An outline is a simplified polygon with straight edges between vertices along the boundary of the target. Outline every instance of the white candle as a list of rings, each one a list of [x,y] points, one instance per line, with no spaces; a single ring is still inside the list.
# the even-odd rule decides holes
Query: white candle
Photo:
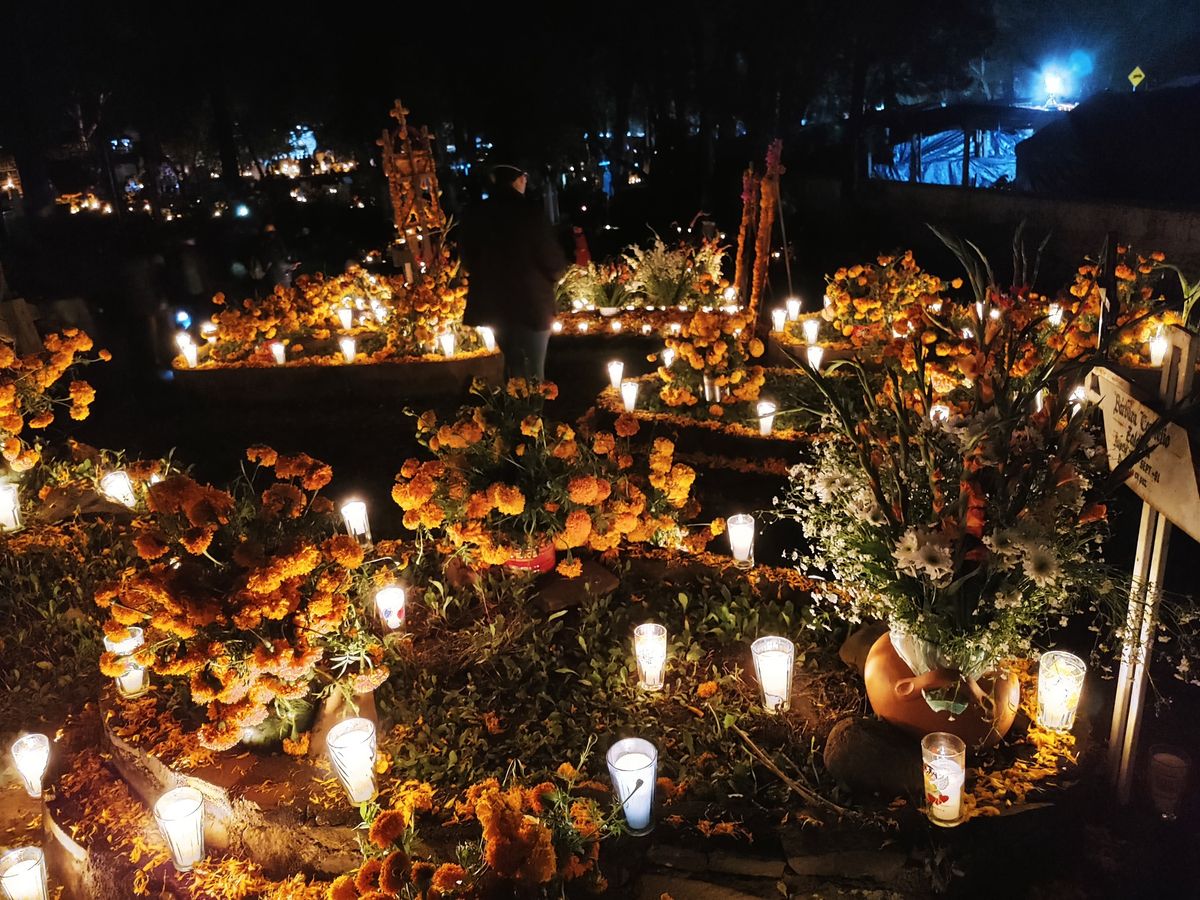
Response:
[[[133,486],[128,474],[123,470],[116,470],[103,476],[100,481],[100,489],[108,498],[129,508],[136,506],[137,501]]]
[[[43,851],[37,847],[19,847],[0,856],[0,892],[9,900],[47,900],[46,866]]]
[[[494,329],[487,326],[480,326],[477,330],[483,342],[485,349],[490,352],[496,350],[496,342]]]
[[[772,310],[771,314],[773,330],[776,332],[783,332],[786,326],[787,318],[787,313],[786,309],[781,308],[777,308]]]
[[[626,380],[621,383],[620,387],[624,408],[626,412],[631,412],[635,410],[639,386],[638,382],[631,380]]]
[[[727,519],[727,531],[732,555],[738,568],[750,568],[753,564],[753,558],[752,553],[755,534],[755,521],[753,517],[747,514],[735,514]]]
[[[0,530],[7,531],[15,531],[20,529],[22,524],[21,520],[18,484],[12,483],[2,483],[0,487]]]
[[[824,351],[822,347],[809,345],[806,349],[806,356],[809,366],[815,370],[819,370],[822,363]]]
[[[661,355],[661,360],[664,367],[670,368],[672,365],[676,356],[676,351],[671,347],[665,347]]]
[[[941,424],[947,422],[951,414],[951,409],[947,404],[941,403],[933,403],[930,408],[929,415],[930,421],[934,424]]]
[[[345,363],[353,363],[356,356],[356,343],[354,338],[350,337],[343,337],[339,339],[339,346],[343,355]]]
[[[614,320],[611,324],[611,331],[619,333],[622,329],[622,322],[618,320]]]
[[[154,805],[154,814],[160,830],[169,847],[175,867],[179,872],[189,872],[205,855],[204,818],[204,800],[200,790],[185,786],[175,788],[164,793]]]
[[[657,691],[663,689],[665,667],[667,652],[667,632],[665,627],[659,624],[646,623],[636,627],[634,631],[634,651],[637,662],[640,688],[647,691]]]
[[[1062,651],[1053,651],[1043,654],[1039,663],[1037,721],[1043,728],[1060,731],[1069,731],[1073,726],[1086,672],[1086,666],[1083,660],[1072,654]]]
[[[820,329],[820,323],[819,319],[813,318],[808,318],[802,324],[802,328],[805,339],[808,344],[815,344],[818,338]]]
[[[274,341],[269,344],[269,349],[277,365],[284,365],[286,362],[286,347],[281,341]]]
[[[581,333],[585,333],[588,331],[589,323],[585,321],[581,321],[583,322],[578,323],[578,329]]]
[[[679,335],[682,329],[682,325],[677,322],[671,322],[669,328],[671,333],[675,335]]]
[[[34,733],[25,735],[14,742],[10,750],[14,764],[25,786],[28,795],[33,798],[40,798],[43,790],[42,780],[47,768],[50,752],[49,738],[43,734]]]
[[[727,303],[732,304],[737,300],[738,293],[736,287],[730,286],[724,290],[723,296]]]
[[[955,735],[939,732],[926,735],[921,741],[927,810],[933,823],[944,826],[958,825],[962,814],[962,799],[965,782],[965,769],[966,747],[964,742]]]
[[[327,735],[327,746],[330,758],[338,778],[352,803],[361,804],[368,802],[376,796],[374,769],[376,753],[376,732],[374,723],[368,719],[359,717],[344,720],[333,727]]]
[[[1050,324],[1056,327],[1062,324],[1063,318],[1063,308],[1057,303],[1051,303],[1048,308],[1048,320]]]
[[[975,308],[977,313],[977,317],[982,321],[984,314],[984,305],[983,301],[976,301]]]
[[[646,323],[641,326],[641,330],[643,334],[650,334],[652,330],[651,324]]]
[[[438,339],[443,355],[450,358],[454,355],[456,346],[456,335],[452,332],[445,332],[440,334]]]
[[[785,711],[790,708],[790,699],[795,649],[793,642],[786,638],[775,636],[765,636],[753,641],[751,648],[756,676],[759,682],[763,698],[763,706],[769,712]]]
[[[561,333],[563,327],[561,321],[555,320],[552,324],[552,332],[558,334],[556,333]]]
[[[361,500],[353,499],[344,503],[340,510],[346,526],[348,534],[357,539],[362,543],[369,545],[372,541],[366,502]]]
[[[406,592],[402,587],[389,583],[375,592],[375,603],[378,614],[385,627],[393,631],[401,628],[405,625],[406,607]]]
[[[1163,364],[1169,345],[1169,341],[1165,334],[1159,332],[1149,343],[1150,357],[1151,365],[1157,367]]]
[[[823,307],[827,309],[831,306],[832,300],[827,293],[823,295]]]
[[[198,349],[195,344],[190,343],[181,347],[182,356],[184,356],[187,368],[196,368],[198,364]]]
[[[760,400],[756,406],[759,420],[760,435],[766,436],[772,433],[773,423],[776,411],[776,405],[772,402],[768,400]]]
[[[337,314],[342,330],[350,330],[353,325],[353,310],[347,307],[338,310]]]
[[[799,298],[794,297],[790,297],[785,300],[785,305],[787,312],[787,316],[789,320],[796,321],[799,317],[801,309],[801,302]]]
[[[628,738],[616,742],[608,751],[606,759],[611,781],[622,807],[630,834],[641,835],[648,833],[652,826],[653,801],[657,768],[657,749],[648,741],[637,738]]]
[[[131,697],[139,695],[148,687],[145,669],[133,659],[132,654],[144,644],[144,632],[142,627],[128,627],[129,636],[122,641],[114,641],[106,636],[103,640],[106,651],[116,654],[125,668],[124,673],[114,678],[118,691],[122,696]]]
[[[606,364],[611,386],[617,390],[621,389],[623,374],[623,361],[615,360]]]
[[[186,347],[195,345],[190,333],[182,331],[177,333],[176,340],[177,345],[181,351],[184,351]]]
[[[209,343],[215,343],[218,332],[218,325],[214,322],[210,321],[201,324],[200,329],[202,337]]]

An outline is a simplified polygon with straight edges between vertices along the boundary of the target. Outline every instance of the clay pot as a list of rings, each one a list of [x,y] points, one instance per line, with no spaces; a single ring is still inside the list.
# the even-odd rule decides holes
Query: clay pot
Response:
[[[1004,672],[988,673],[972,684],[963,681],[957,671],[937,668],[917,677],[892,646],[890,633],[884,633],[872,646],[865,663],[864,676],[868,697],[876,715],[918,738],[933,732],[946,732],[957,735],[972,749],[988,748],[999,742],[1013,725],[1019,706],[1019,684],[1015,676]],[[931,709],[922,695],[923,690],[950,686],[959,682],[967,708],[957,715]]]
[[[552,543],[547,543],[536,552],[512,557],[504,564],[507,568],[522,572],[541,574],[551,571],[556,565],[556,551]]]

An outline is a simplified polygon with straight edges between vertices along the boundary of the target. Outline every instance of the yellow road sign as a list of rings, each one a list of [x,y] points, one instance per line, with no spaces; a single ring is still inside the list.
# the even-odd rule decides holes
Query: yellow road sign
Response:
[[[1144,71],[1138,66],[1131,71],[1127,77],[1135,90],[1146,77]]]

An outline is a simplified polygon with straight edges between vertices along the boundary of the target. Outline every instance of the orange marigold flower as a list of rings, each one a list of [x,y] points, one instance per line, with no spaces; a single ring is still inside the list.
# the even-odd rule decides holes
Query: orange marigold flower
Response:
[[[433,890],[443,894],[453,894],[462,890],[465,886],[467,875],[466,871],[458,864],[446,863],[440,866],[433,875],[431,886]]]
[[[379,885],[379,878],[382,868],[382,862],[377,859],[368,859],[362,866],[356,875],[354,883],[356,888],[362,893],[377,889]]]
[[[582,562],[578,559],[574,559],[568,560],[564,559],[556,566],[556,571],[565,578],[572,579],[580,576],[582,572]]]
[[[168,552],[169,548],[162,535],[155,531],[143,531],[138,533],[134,540],[135,549],[139,557],[144,560],[154,560],[160,558]]]
[[[332,561],[344,569],[351,570],[360,567],[364,560],[364,550],[360,543],[355,539],[346,534],[336,534],[327,539],[321,546],[322,552]]]
[[[359,893],[355,886],[354,879],[351,875],[345,874],[337,877],[330,885],[328,893],[329,900],[357,900]]]
[[[564,762],[556,769],[556,775],[564,780],[571,781],[577,780],[579,776],[577,769],[570,762]]]
[[[624,438],[631,437],[637,433],[639,429],[639,424],[636,418],[627,413],[622,413],[616,420],[614,424],[614,429],[617,435]]]
[[[380,890],[393,894],[399,894],[410,881],[411,862],[404,850],[396,850],[390,854],[383,860],[380,878]]]
[[[369,841],[380,849],[389,849],[396,843],[408,826],[404,813],[398,810],[387,810],[379,814],[371,824],[368,834]]]
[[[257,444],[259,445],[253,445],[246,450],[247,460],[269,468],[275,466],[278,456],[275,450],[265,445]]]
[[[424,861],[417,861],[412,863],[411,875],[413,883],[419,886],[423,886],[429,883],[435,872],[435,868],[434,864]]]
[[[706,681],[697,686],[697,695],[703,699],[708,699],[715,695],[718,691],[719,687],[717,681]]]
[[[525,803],[533,812],[542,816],[548,809],[546,802],[551,795],[558,793],[558,789],[552,782],[543,782],[525,792]]]

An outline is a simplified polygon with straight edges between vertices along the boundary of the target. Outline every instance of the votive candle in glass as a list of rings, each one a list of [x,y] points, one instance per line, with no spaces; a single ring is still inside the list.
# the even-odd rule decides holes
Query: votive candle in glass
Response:
[[[368,802],[376,796],[374,768],[376,756],[376,727],[370,719],[358,717],[343,720],[331,728],[327,736],[327,746],[330,759],[339,781],[353,804],[362,804]]]
[[[342,330],[350,330],[353,325],[353,310],[347,307],[338,310],[337,314]]]
[[[27,846],[14,849],[0,856],[0,891],[7,900],[47,900],[47,877],[44,853],[40,847]]]
[[[480,326],[477,330],[486,350],[492,353],[496,348],[496,342],[494,329],[487,326]]]
[[[726,524],[731,552],[737,567],[748,569],[753,566],[753,547],[755,535],[755,520],[751,515],[740,513],[728,517]]]
[[[180,346],[182,355],[184,356],[187,368],[196,368],[198,365],[198,347],[192,342]]]
[[[787,310],[782,308],[776,308],[771,311],[772,325],[774,332],[783,332],[786,326],[787,318]]]
[[[799,298],[795,297],[788,297],[785,302],[788,319],[795,322],[799,317],[801,310],[801,302]]]
[[[615,320],[610,324],[611,330],[615,333],[621,332],[623,326],[621,320]]]
[[[947,404],[941,403],[935,403],[930,406],[929,415],[930,421],[934,424],[943,424],[949,420],[951,413],[951,409]]]
[[[562,332],[563,325],[560,321],[556,320],[552,322],[552,332],[557,334]]]
[[[769,712],[787,711],[790,707],[790,698],[794,665],[795,645],[791,640],[778,636],[763,636],[754,641],[751,646],[752,655],[756,676],[759,682],[762,695],[764,708]]]
[[[766,436],[771,434],[773,427],[773,423],[776,411],[776,405],[772,401],[766,400],[760,400],[756,407],[759,420],[760,435]]]
[[[676,351],[671,347],[665,347],[661,354],[661,360],[664,367],[669,368],[671,367],[676,356]]]
[[[624,408],[626,412],[631,412],[635,410],[639,386],[638,382],[633,380],[626,380],[622,382],[620,387]]]
[[[201,335],[207,343],[215,343],[218,335],[218,324],[212,321],[201,323],[200,328]]]
[[[170,790],[163,794],[154,805],[154,815],[160,830],[169,847],[175,868],[181,872],[189,872],[205,855],[204,816],[204,798],[199,790],[185,785]]]
[[[355,339],[351,337],[343,337],[339,339],[339,346],[343,355],[345,363],[353,363],[356,357],[357,352]]]
[[[682,329],[682,325],[677,322],[672,322],[669,327],[670,332],[674,335],[679,335]]]
[[[641,327],[642,334],[650,334],[652,330],[652,326],[648,323],[644,323]]]
[[[583,321],[578,323],[578,330],[582,333],[586,333],[589,328],[589,322]]]
[[[1041,727],[1057,731],[1069,731],[1073,726],[1086,672],[1086,666],[1083,660],[1073,654],[1063,651],[1051,651],[1042,655],[1039,665],[1037,703],[1037,722]]]
[[[131,626],[126,629],[130,635],[124,639],[117,642],[106,636],[103,638],[105,650],[118,656],[118,661],[124,668],[123,673],[114,678],[118,693],[125,697],[136,697],[148,690],[148,679],[145,669],[134,659],[134,654],[144,643],[144,632],[141,627]]]
[[[832,305],[832,299],[827,293],[823,295],[823,306],[826,310]]]
[[[286,362],[286,347],[281,341],[274,341],[269,344],[270,351],[274,360],[277,365],[284,365]]]
[[[388,629],[394,631],[404,627],[406,615],[406,591],[397,584],[388,584],[378,589],[374,596],[376,608],[381,621]]]
[[[137,500],[130,477],[126,471],[118,469],[108,473],[101,478],[99,485],[102,492],[111,500],[130,508],[136,506]]]
[[[952,827],[962,822],[962,804],[965,780],[966,745],[962,739],[952,734],[941,732],[927,734],[922,740],[923,779],[926,798],[927,814],[934,824],[944,827]]]
[[[802,324],[802,328],[805,339],[808,344],[815,344],[819,337],[820,325],[820,320],[816,318],[808,318]]]
[[[810,345],[806,349],[806,356],[809,366],[815,370],[820,370],[823,359],[824,349],[819,346]]]
[[[1150,360],[1152,366],[1162,366],[1169,346],[1169,341],[1165,334],[1160,332],[1149,342]]]
[[[438,338],[443,355],[447,357],[451,357],[455,354],[456,344],[456,335],[452,332],[443,332]]]
[[[1050,324],[1056,327],[1062,324],[1063,318],[1063,309],[1061,305],[1057,303],[1050,303],[1048,309],[1048,320]]]
[[[620,390],[623,378],[623,362],[619,360],[612,360],[607,365],[607,370],[610,380],[611,386],[616,390]]]
[[[15,531],[20,529],[22,525],[20,506],[19,489],[17,483],[0,483],[0,530],[7,531]]]
[[[647,834],[652,828],[653,804],[657,773],[657,750],[653,744],[641,738],[626,738],[613,744],[606,756],[607,765],[615,793],[622,806],[629,832],[636,836]]]
[[[13,761],[28,794],[32,798],[41,798],[43,790],[43,778],[47,769],[50,753],[50,740],[45,734],[33,733],[24,736],[15,741],[11,747]]]
[[[1149,788],[1154,809],[1164,821],[1174,821],[1177,817],[1177,811],[1187,787],[1191,763],[1189,755],[1179,747],[1159,744],[1151,747],[1149,753]]]
[[[340,511],[342,515],[349,535],[356,538],[361,544],[370,545],[372,540],[366,503],[358,499],[352,499],[343,504]]]
[[[652,623],[643,623],[634,629],[634,650],[637,663],[640,689],[648,691],[657,691],[663,689],[667,649],[667,631],[664,625]]]

